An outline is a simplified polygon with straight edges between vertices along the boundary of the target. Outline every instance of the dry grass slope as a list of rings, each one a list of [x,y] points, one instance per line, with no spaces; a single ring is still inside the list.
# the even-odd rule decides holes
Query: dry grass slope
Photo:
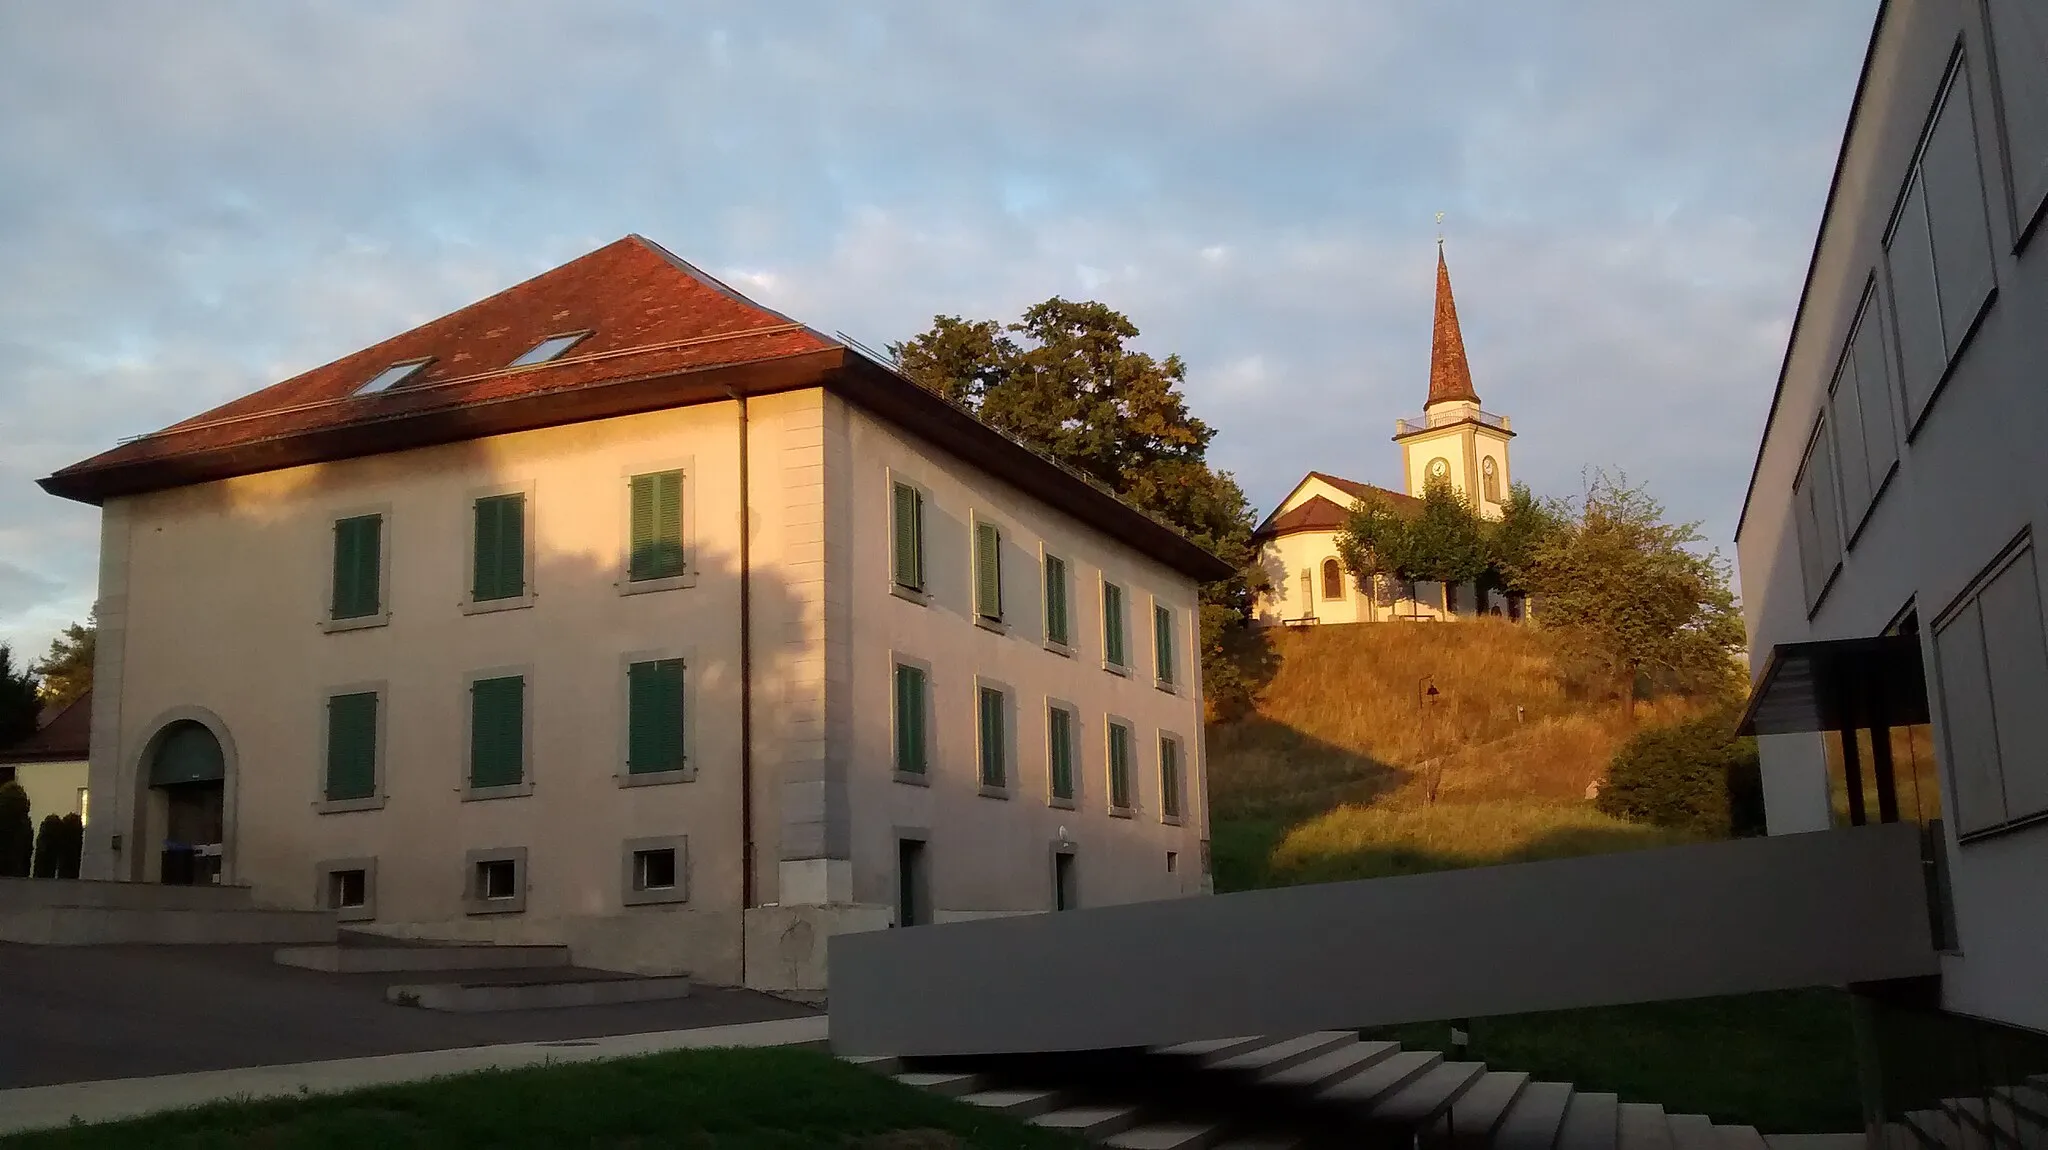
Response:
[[[1490,618],[1447,624],[1333,626],[1271,635],[1277,667],[1251,716],[1209,727],[1208,752],[1218,884],[1230,888],[1261,882],[1320,881],[1586,853],[1671,842],[1673,835],[1607,818],[1592,810],[1585,794],[1631,729],[1617,706],[1553,655],[1540,630]],[[1700,705],[1680,698],[1638,704],[1636,724],[1653,726],[1695,714]],[[1424,704],[1425,680],[1438,687],[1436,702]]]

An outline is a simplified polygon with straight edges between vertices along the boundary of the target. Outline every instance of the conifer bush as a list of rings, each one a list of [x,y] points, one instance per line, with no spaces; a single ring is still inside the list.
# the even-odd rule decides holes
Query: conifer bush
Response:
[[[76,812],[64,815],[60,823],[63,829],[63,849],[58,855],[56,877],[62,879],[78,879],[81,870],[83,838],[83,817]]]
[[[60,819],[56,814],[45,815],[38,827],[35,839],[32,878],[57,878],[57,862],[63,847],[64,830]]]
[[[0,877],[26,877],[30,876],[34,844],[34,828],[30,819],[30,806],[27,794],[18,782],[10,781],[0,785]]]

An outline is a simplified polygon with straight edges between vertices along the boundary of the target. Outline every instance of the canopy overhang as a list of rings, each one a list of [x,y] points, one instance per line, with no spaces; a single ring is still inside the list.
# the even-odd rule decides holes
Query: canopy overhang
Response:
[[[1736,732],[1743,735],[1758,735],[1888,728],[1928,723],[1929,709],[1919,638],[1913,633],[1775,645],[1752,692]]]

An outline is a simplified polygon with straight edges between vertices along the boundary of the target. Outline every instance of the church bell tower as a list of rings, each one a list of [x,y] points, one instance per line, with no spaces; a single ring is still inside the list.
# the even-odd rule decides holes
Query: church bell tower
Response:
[[[1446,482],[1466,495],[1482,518],[1501,518],[1510,490],[1509,443],[1514,434],[1506,417],[1483,411],[1472,380],[1443,251],[1443,240],[1439,238],[1434,322],[1429,391],[1421,417],[1398,420],[1394,442],[1400,445],[1407,493],[1420,498],[1432,481]]]

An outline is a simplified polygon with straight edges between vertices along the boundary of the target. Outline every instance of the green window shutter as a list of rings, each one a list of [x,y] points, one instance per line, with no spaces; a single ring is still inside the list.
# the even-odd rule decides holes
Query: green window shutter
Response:
[[[925,697],[926,679],[923,671],[918,668],[900,664],[896,667],[895,682],[896,725],[896,766],[899,771],[922,775],[926,769],[926,706]]]
[[[1000,621],[1002,617],[1001,550],[1000,528],[993,524],[975,523],[975,601],[977,614],[985,619]]]
[[[894,505],[892,519],[894,567],[894,577],[897,584],[911,590],[922,590],[924,585],[924,568],[921,524],[922,498],[920,491],[908,484],[899,482],[894,485]]]
[[[682,770],[686,764],[684,749],[685,714],[684,705],[684,662],[678,659],[632,663],[628,669],[628,774],[638,774]]]
[[[1179,745],[1171,739],[1162,737],[1160,741],[1161,791],[1161,810],[1164,815],[1174,817],[1180,816],[1180,778]]]
[[[334,523],[333,588],[331,615],[336,620],[360,618],[377,614],[380,610],[381,590],[381,516],[371,515],[338,520]]]
[[[1122,589],[1114,584],[1105,583],[1103,591],[1104,626],[1104,658],[1110,664],[1121,667],[1126,665],[1125,648],[1123,594]]]
[[[1161,683],[1171,684],[1175,681],[1174,652],[1171,611],[1165,607],[1155,605],[1155,654],[1156,676]]]
[[[477,788],[513,785],[523,781],[524,735],[524,679],[520,676],[476,680],[472,685],[470,785]]]
[[[1118,724],[1110,724],[1109,729],[1109,762],[1111,806],[1125,810],[1131,807],[1129,770],[1130,748],[1130,733],[1128,728]]]
[[[335,801],[368,798],[375,794],[376,732],[378,696],[375,691],[334,696],[329,699],[327,764],[324,792],[326,800]]]
[[[981,686],[978,691],[978,703],[980,734],[980,772],[982,786],[1001,787],[1006,786],[1006,748],[1004,707],[1005,699],[1001,690]]]
[[[525,592],[524,494],[509,494],[478,499],[475,505],[475,547],[473,581],[473,597],[477,602],[518,597]]]
[[[1069,644],[1067,566],[1063,559],[1049,555],[1045,557],[1046,636],[1049,641],[1063,645]]]
[[[677,577],[685,573],[682,531],[682,472],[677,470],[632,477],[631,483],[631,551],[629,581],[636,581]]]
[[[1070,801],[1073,797],[1073,753],[1074,739],[1071,713],[1061,708],[1051,708],[1048,713],[1049,764],[1052,797]]]

